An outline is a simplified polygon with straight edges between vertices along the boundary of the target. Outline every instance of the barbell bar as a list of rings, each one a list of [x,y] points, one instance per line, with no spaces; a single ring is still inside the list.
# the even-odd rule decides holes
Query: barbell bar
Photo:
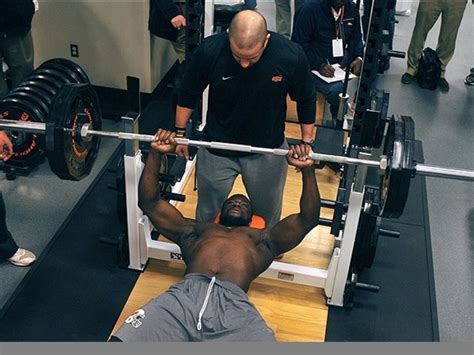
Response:
[[[175,138],[176,144],[200,147],[212,149],[281,156],[286,156],[288,153],[288,149],[255,147],[255,146],[230,143],[220,142],[195,140],[184,138]],[[86,141],[96,136],[126,140],[132,140],[144,142],[153,142],[156,140],[154,135],[141,134],[124,132],[104,131],[93,130],[90,123],[84,123],[75,130],[80,133],[80,137]],[[416,174],[428,176],[459,180],[474,181],[474,171],[470,170],[448,168],[417,163],[414,168]],[[311,153],[310,159],[318,161],[332,162],[336,163],[352,165],[359,165],[378,168],[384,171],[387,167],[388,161],[386,155],[381,155],[379,160],[361,159],[335,155],[316,153]],[[5,130],[32,133],[46,134],[46,123],[25,121],[16,121],[0,119],[0,129]],[[74,135],[73,129],[62,127],[63,131]]]
[[[250,153],[284,156],[288,155],[288,149],[277,149],[258,147],[248,145],[220,142],[195,140],[184,138],[175,138],[176,144],[200,147],[212,149],[234,151]],[[379,168],[384,171],[387,167],[387,156],[381,155],[379,160],[373,160],[318,153],[311,153],[309,158],[316,161],[321,161],[352,165],[358,165]],[[450,178],[452,179],[474,181],[474,171],[465,170],[440,167],[421,164],[416,164],[415,168],[416,174],[434,177]],[[127,140],[136,140],[144,142],[153,142],[156,140],[154,135],[150,135],[122,132],[100,131],[90,129],[90,124],[82,124],[80,132],[82,138],[98,136],[112,138]]]
[[[288,149],[277,149],[258,147],[248,145],[220,142],[195,140],[184,138],[175,138],[176,143],[182,145],[192,146],[220,150],[235,151],[249,153],[283,156],[288,155]],[[96,136],[128,140],[136,140],[144,142],[156,142],[155,135],[150,135],[122,132],[100,131],[90,129],[90,124],[82,124],[80,131],[81,138],[85,139]],[[312,153],[309,159],[352,165],[364,165],[379,168],[383,170],[386,168],[387,161],[385,157],[381,157],[380,161],[354,158],[334,155],[316,153]]]
[[[255,147],[255,146],[230,143],[220,142],[195,140],[184,138],[175,138],[176,144],[200,147],[212,149],[281,156],[286,156],[288,153],[288,149]],[[154,135],[131,133],[125,132],[103,131],[93,130],[90,123],[85,123],[76,129],[80,134],[81,139],[88,140],[92,137],[102,137],[145,142],[153,142],[156,140]],[[460,180],[474,181],[474,171],[469,170],[448,168],[417,163],[414,168],[416,174],[428,176]],[[378,168],[384,171],[387,167],[388,162],[386,156],[381,155],[379,160],[361,159],[335,155],[316,153],[311,153],[310,159],[318,161],[332,162],[342,164],[355,165],[359,165]],[[12,131],[20,131],[24,132],[46,134],[46,124],[41,122],[12,121],[10,120],[0,119],[0,129]],[[63,128],[65,132],[74,134],[73,129]]]

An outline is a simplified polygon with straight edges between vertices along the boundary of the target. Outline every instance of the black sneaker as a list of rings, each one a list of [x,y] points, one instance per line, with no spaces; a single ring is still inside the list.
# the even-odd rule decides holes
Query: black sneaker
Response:
[[[469,86],[474,86],[474,73],[472,73],[466,77],[464,81],[465,84]]]
[[[401,82],[404,84],[411,84],[413,81],[415,77],[414,76],[407,73],[403,74],[401,78]]]
[[[438,83],[438,87],[444,92],[448,92],[450,88],[449,85],[449,84],[445,78],[440,78]]]

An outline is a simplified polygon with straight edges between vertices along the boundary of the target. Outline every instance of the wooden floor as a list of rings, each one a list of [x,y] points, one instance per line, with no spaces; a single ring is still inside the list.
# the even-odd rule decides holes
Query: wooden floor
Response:
[[[250,299],[260,312],[267,323],[275,332],[278,341],[297,342],[319,342],[324,341],[328,309],[326,305],[326,300],[322,289],[273,280],[259,278],[253,282],[248,294]],[[145,270],[140,276],[118,320],[112,333],[116,331],[127,317],[151,299],[162,293],[175,283],[182,279],[185,265],[157,260],[150,260]],[[334,239],[329,233],[329,227],[318,226],[306,236],[305,240],[295,249],[285,254],[282,261],[301,265],[327,269],[334,245]],[[301,176],[292,169],[289,169],[288,179],[285,187],[282,217],[298,211],[299,201],[301,190]],[[317,170],[317,178],[322,198],[335,199],[337,190],[338,178],[331,170]],[[190,178],[185,188],[186,201],[176,206],[186,217],[193,218],[197,199],[196,193],[193,189],[194,179]],[[286,137],[299,137],[299,128],[297,124],[287,123]],[[233,192],[245,192],[241,179],[237,179]],[[322,209],[321,217],[332,218],[332,210]]]

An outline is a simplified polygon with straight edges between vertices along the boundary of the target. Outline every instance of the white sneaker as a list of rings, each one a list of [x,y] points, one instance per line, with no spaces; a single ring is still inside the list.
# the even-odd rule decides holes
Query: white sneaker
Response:
[[[10,258],[7,260],[14,265],[19,266],[28,266],[32,264],[36,259],[36,256],[30,251],[25,249],[19,248],[15,254]]]

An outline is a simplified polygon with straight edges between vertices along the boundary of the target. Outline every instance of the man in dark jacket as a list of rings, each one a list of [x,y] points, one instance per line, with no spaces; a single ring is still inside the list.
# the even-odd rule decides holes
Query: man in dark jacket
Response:
[[[176,54],[180,63],[184,62],[185,56],[185,33],[186,19],[184,15],[184,0],[150,0],[149,25],[149,30],[153,35],[171,41]]]
[[[11,81],[11,86],[15,87],[33,70],[34,62],[33,43],[31,33],[31,22],[35,11],[38,5],[37,1],[29,0],[2,0],[0,3],[0,69],[3,68],[3,60],[7,65],[9,70],[8,74]],[[9,89],[3,75],[3,71],[0,70],[0,98],[8,93]]]
[[[335,68],[331,65],[338,64],[344,68],[349,65],[353,74],[359,75],[361,70],[364,48],[358,12],[355,4],[349,0],[312,0],[307,2],[296,12],[292,40],[301,45],[308,59],[311,69],[319,72],[322,76],[330,78],[334,76]],[[333,118],[337,117],[339,96],[343,89],[342,81],[328,83],[314,75],[315,89],[322,93],[330,104],[330,108]]]

